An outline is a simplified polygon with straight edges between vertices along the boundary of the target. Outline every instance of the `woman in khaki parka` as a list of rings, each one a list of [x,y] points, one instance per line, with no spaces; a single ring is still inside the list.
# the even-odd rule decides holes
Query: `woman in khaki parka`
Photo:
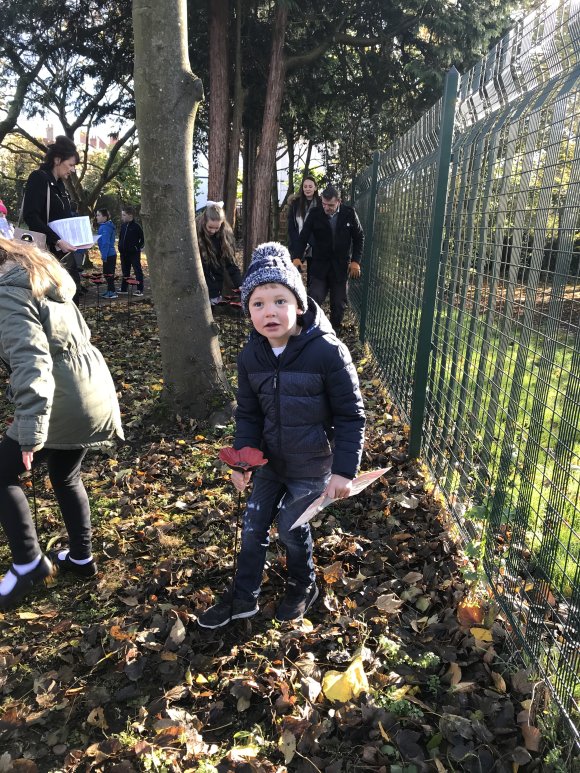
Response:
[[[102,354],[90,343],[90,332],[72,299],[76,289],[73,280],[54,257],[32,245],[0,238],[0,358],[10,375],[8,397],[14,404],[14,418],[0,442],[0,521],[12,554],[13,564],[0,582],[0,610],[14,606],[37,582],[41,582],[57,568],[87,579],[98,573],[91,549],[90,506],[80,475],[82,461],[89,448],[101,448],[123,437],[115,387]],[[19,475],[41,461],[47,461],[49,475],[69,536],[69,549],[44,555],[41,550],[26,498],[19,484]]]

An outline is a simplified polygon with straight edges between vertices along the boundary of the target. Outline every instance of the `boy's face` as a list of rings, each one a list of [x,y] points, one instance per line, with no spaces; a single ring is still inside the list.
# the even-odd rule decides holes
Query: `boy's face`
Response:
[[[298,315],[304,313],[298,306],[297,298],[291,290],[284,285],[275,283],[258,286],[252,293],[249,300],[249,307],[251,320],[256,330],[267,338],[272,347],[278,347],[285,346],[292,335],[296,335],[299,331],[297,320]]]
[[[127,223],[132,221],[133,219],[133,215],[128,213],[123,210],[121,213],[121,218],[123,223]]]

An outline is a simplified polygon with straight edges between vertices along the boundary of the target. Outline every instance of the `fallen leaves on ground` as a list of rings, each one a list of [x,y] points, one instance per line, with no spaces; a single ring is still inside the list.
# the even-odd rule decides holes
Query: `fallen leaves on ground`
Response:
[[[505,634],[498,620],[487,626],[483,605],[465,600],[468,589],[459,570],[462,563],[421,466],[405,460],[407,428],[381,387],[368,356],[360,350],[353,327],[348,334],[361,379],[369,420],[362,470],[393,465],[388,474],[357,497],[329,507],[315,519],[313,528],[321,597],[302,623],[279,625],[272,618],[284,589],[285,559],[273,529],[259,615],[213,631],[199,629],[194,620],[231,581],[237,496],[218,458],[219,448],[232,442],[232,423],[212,427],[162,413],[160,398],[162,383],[154,314],[150,303],[141,303],[132,311],[131,326],[140,333],[127,348],[126,312],[112,305],[107,323],[94,334],[108,361],[119,391],[128,440],[114,458],[92,455],[86,461],[84,479],[92,501],[99,579],[83,585],[62,577],[50,590],[40,590],[18,610],[0,617],[0,771],[79,771],[196,770],[325,773],[359,769],[408,773],[454,771],[510,773],[535,769],[544,741],[533,721],[548,705],[526,671],[511,670],[501,655]],[[41,541],[58,545],[63,530],[50,489],[43,490],[41,475],[37,480]],[[219,319],[225,365],[233,373],[236,351],[245,333],[238,317]]]

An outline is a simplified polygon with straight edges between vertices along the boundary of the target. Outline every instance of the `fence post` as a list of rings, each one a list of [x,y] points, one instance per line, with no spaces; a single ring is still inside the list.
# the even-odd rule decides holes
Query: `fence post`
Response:
[[[373,244],[378,176],[378,170],[380,154],[378,150],[374,152],[372,166],[367,215],[365,226],[365,239],[363,255],[363,266],[362,270],[363,278],[359,332],[360,341],[364,343],[366,331],[367,312],[373,249]]]
[[[421,449],[426,397],[432,329],[436,299],[437,285],[445,215],[455,113],[459,79],[459,72],[453,66],[447,73],[441,109],[441,116],[433,208],[427,250],[426,264],[414,374],[410,429],[409,456],[413,458],[418,456]]]

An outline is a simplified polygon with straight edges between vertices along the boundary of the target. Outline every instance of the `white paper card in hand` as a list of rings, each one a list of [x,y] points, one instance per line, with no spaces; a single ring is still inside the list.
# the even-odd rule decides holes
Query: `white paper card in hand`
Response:
[[[327,497],[323,494],[316,499],[294,523],[290,528],[290,530],[294,529],[306,523],[328,505],[338,500]],[[363,473],[353,480],[351,492],[350,496],[358,494],[377,479],[388,472],[391,468],[389,467]]]
[[[66,241],[77,249],[86,249],[92,247],[95,243],[95,238],[92,233],[90,219],[88,216],[74,217],[56,220],[48,223],[49,227],[62,239]]]

